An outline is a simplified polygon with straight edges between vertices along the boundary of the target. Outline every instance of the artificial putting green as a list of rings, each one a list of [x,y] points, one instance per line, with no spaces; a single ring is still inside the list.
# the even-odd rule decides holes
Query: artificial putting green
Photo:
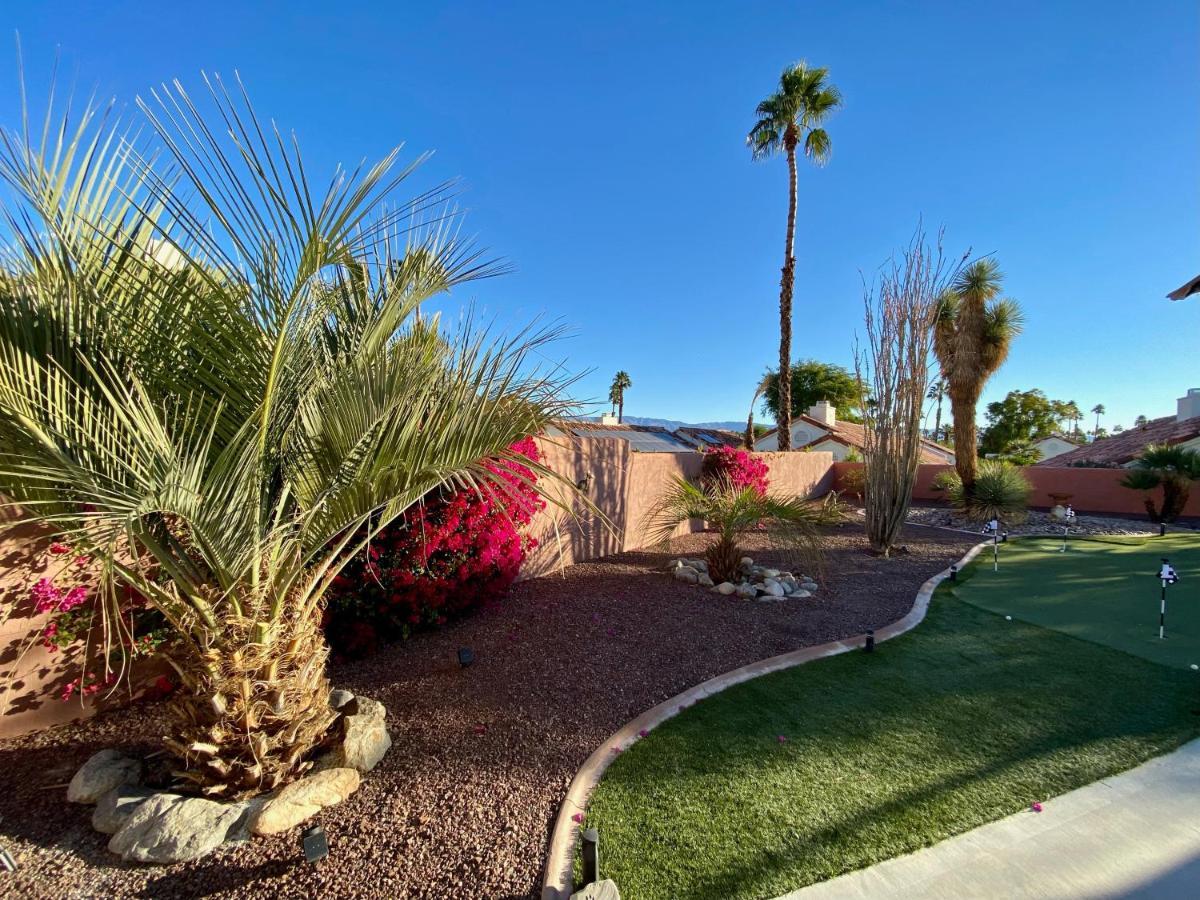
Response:
[[[615,878],[623,896],[645,900],[768,898],[918,849],[1136,765],[1200,735],[1200,673],[1156,663],[963,603],[947,587],[936,591],[926,621],[907,634],[880,645],[875,653],[850,652],[737,685],[680,713],[616,758],[592,796],[585,821],[600,832],[602,876]]]
[[[1131,653],[1165,665],[1188,667],[1200,663],[1200,536],[1176,534],[1163,537],[1082,539],[1070,539],[1064,552],[1062,539],[1029,538],[1011,539],[999,546],[999,571],[993,571],[992,550],[984,551],[964,574],[964,582],[955,589],[961,599],[988,610]],[[1160,583],[1156,577],[1162,557],[1168,557],[1181,578],[1178,584],[1169,587],[1165,639],[1158,639]]]

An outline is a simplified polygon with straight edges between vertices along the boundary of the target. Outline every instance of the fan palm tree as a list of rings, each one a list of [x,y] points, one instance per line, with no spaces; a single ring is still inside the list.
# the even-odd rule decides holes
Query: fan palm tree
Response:
[[[999,297],[1003,276],[994,260],[981,258],[961,271],[950,288],[942,294],[938,304],[934,346],[950,400],[953,420],[956,467],[966,499],[972,498],[978,467],[976,411],[978,402],[988,378],[997,371],[1007,357],[1012,341],[1021,332],[1023,320],[1019,306],[1014,300]]]
[[[804,155],[818,165],[825,165],[832,151],[829,136],[820,123],[842,104],[837,88],[827,82],[828,70],[821,67],[810,67],[803,61],[783,70],[779,89],[760,103],[756,110],[758,120],[748,134],[747,141],[754,159],[763,159],[785,153],[789,174],[789,204],[780,292],[780,361],[778,373],[780,390],[777,419],[779,450],[791,450],[791,380],[790,375],[792,308],[795,264],[794,249],[795,226],[797,214],[797,178],[796,149],[802,146]]]
[[[15,235],[0,259],[0,493],[98,564],[97,603],[107,628],[118,627],[117,593],[132,590],[166,617],[176,637],[169,660],[180,678],[166,747],[177,759],[179,776],[212,797],[244,796],[271,789],[306,771],[331,726],[321,615],[324,594],[345,563],[382,529],[434,488],[452,485],[504,490],[487,461],[514,461],[508,445],[564,412],[557,385],[528,368],[530,351],[549,335],[533,332],[496,342],[484,334],[443,333],[436,317],[417,322],[416,311],[428,298],[501,269],[458,240],[443,186],[404,200],[397,192],[416,164],[400,167],[396,150],[374,165],[336,174],[324,192],[314,192],[296,143],[254,117],[240,84],[231,93],[218,77],[207,82],[215,116],[206,116],[179,84],[137,104],[158,149],[133,143],[95,107],[61,117],[51,106],[42,127],[0,132],[0,177],[17,197],[5,212]]]
[[[1136,460],[1121,484],[1128,488],[1145,492],[1144,505],[1151,520],[1157,522],[1173,522],[1181,515],[1188,501],[1192,484],[1200,478],[1200,453],[1177,445],[1157,444],[1148,446],[1140,458]],[[1160,487],[1162,492],[1162,507],[1157,507],[1151,493]]]
[[[932,383],[927,391],[926,398],[936,402],[935,411],[935,426],[933,430],[933,440],[938,441],[942,440],[941,433],[942,406],[947,392],[945,379],[940,377]]]
[[[614,403],[614,407],[618,418],[618,423],[623,423],[623,399],[625,390],[632,387],[632,382],[627,372],[620,370],[615,375],[610,387],[610,400]]]
[[[652,512],[648,532],[651,543],[665,545],[681,523],[694,519],[705,520],[717,533],[717,540],[706,549],[705,556],[710,577],[717,583],[736,580],[743,552],[739,543],[743,534],[762,531],[783,548],[800,552],[816,565],[818,558],[819,541],[816,526],[827,520],[831,512],[818,504],[796,497],[780,497],[759,494],[753,486],[738,489],[727,479],[713,479],[697,485],[682,478],[674,478]]]
[[[744,449],[752,451],[754,448],[755,437],[754,428],[754,411],[756,403],[768,388],[771,382],[772,375],[769,371],[760,381],[752,398],[748,414],[746,429],[743,437]]]
[[[1100,427],[1100,418],[1106,411],[1104,404],[1098,404],[1091,409],[1092,413],[1096,415],[1095,426],[1093,433],[1094,438],[1099,435]]]

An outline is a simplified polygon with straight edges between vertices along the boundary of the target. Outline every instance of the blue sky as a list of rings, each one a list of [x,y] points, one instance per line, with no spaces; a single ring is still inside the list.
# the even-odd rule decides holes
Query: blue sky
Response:
[[[471,233],[517,267],[515,274],[459,292],[505,326],[541,314],[569,323],[574,335],[557,348],[574,372],[590,371],[576,392],[601,399],[616,368],[632,374],[626,413],[697,421],[744,418],[756,379],[778,354],[777,286],[787,205],[784,162],[752,163],[743,142],[757,102],[774,88],[782,66],[802,58],[829,68],[846,104],[829,124],[834,150],[829,167],[801,169],[794,355],[850,365],[852,341],[862,327],[862,281],[924,221],[928,230],[944,225],[949,252],[995,253],[1027,318],[1026,332],[984,395],[985,404],[1012,389],[1041,388],[1054,398],[1106,404],[1108,425],[1169,413],[1185,388],[1199,385],[1200,298],[1172,305],[1162,295],[1200,272],[1200,9],[1194,1],[1092,2],[601,3],[296,3],[225,4],[35,3],[10,11],[6,21],[20,32],[30,80],[48,73],[57,48],[80,84],[127,101],[167,78],[198,88],[200,70],[242,73],[259,112],[296,131],[313,170],[381,155],[396,143],[437,153],[416,180],[420,186],[462,175]],[[16,125],[15,49],[0,46],[0,122]]]

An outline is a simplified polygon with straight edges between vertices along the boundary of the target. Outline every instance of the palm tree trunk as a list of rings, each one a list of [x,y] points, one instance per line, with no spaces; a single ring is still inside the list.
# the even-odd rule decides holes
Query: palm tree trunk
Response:
[[[978,471],[977,432],[975,416],[979,393],[961,392],[952,389],[950,394],[954,433],[955,464],[957,472],[962,482],[964,498],[972,496]]]
[[[796,137],[789,130],[787,138],[787,158],[789,173],[789,207],[785,246],[785,258],[782,271],[780,301],[780,356],[778,390],[778,411],[777,422],[778,450],[785,451],[791,449],[791,392],[790,369],[793,289],[795,264],[794,251],[794,236],[797,211],[797,172],[795,152]]]
[[[935,418],[935,425],[933,438],[935,442],[940,440],[941,428],[940,421],[941,423],[943,395],[940,391],[938,397]]]
[[[623,424],[623,390],[618,396],[618,424]]]
[[[748,415],[746,429],[744,435],[744,446],[747,451],[752,451],[754,443],[754,434],[753,427],[754,417],[753,404]]]
[[[210,797],[244,797],[268,791],[295,778],[310,766],[312,756],[327,738],[336,716],[329,706],[329,686],[324,673],[328,652],[317,611],[302,621],[278,621],[263,640],[258,636],[256,619],[228,617],[204,648],[173,659],[182,683],[169,705],[174,722],[163,744],[182,763],[176,774]]]

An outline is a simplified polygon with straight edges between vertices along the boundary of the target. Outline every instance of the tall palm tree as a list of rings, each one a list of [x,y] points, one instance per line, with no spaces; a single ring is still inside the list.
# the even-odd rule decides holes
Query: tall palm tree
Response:
[[[625,390],[632,387],[632,382],[627,372],[620,370],[615,375],[610,387],[610,398],[615,404],[619,423],[623,423],[623,399]]]
[[[3,212],[16,237],[0,254],[0,493],[97,563],[97,605],[108,629],[119,627],[118,595],[130,589],[163,614],[176,635],[169,661],[181,680],[165,742],[182,778],[209,796],[246,796],[282,785],[310,767],[332,724],[321,621],[322,597],[347,560],[431,489],[452,485],[504,490],[488,461],[516,462],[508,445],[565,412],[555,384],[529,369],[536,333],[496,342],[481,334],[443,332],[436,317],[415,320],[420,304],[462,282],[499,272],[458,239],[443,187],[404,200],[397,192],[416,164],[397,167],[397,154],[328,182],[307,173],[296,143],[254,117],[240,85],[231,93],[218,78],[208,81],[213,113],[204,114],[179,85],[137,105],[156,147],[126,142],[126,126],[105,121],[102,108],[47,110],[45,124],[0,133],[0,178],[17,198]]]
[[[743,439],[744,446],[746,450],[753,450],[755,441],[754,426],[754,413],[755,405],[767,389],[771,382],[771,373],[767,372],[760,381],[752,398],[748,415],[746,428]]]
[[[1071,423],[1070,434],[1073,438],[1079,431],[1078,424],[1082,416],[1082,411],[1076,401],[1070,401],[1064,405],[1063,410],[1066,418]]]
[[[1007,357],[1013,339],[1021,332],[1023,319],[1016,301],[999,298],[1003,276],[993,259],[978,260],[964,268],[939,300],[934,339],[934,347],[951,402],[956,452],[956,469],[962,483],[965,498],[973,497],[978,468],[976,410],[978,402],[988,378],[997,371]]]
[[[791,450],[791,380],[790,375],[792,308],[795,264],[794,249],[795,226],[797,214],[797,180],[796,149],[802,145],[805,156],[818,165],[825,165],[831,153],[830,138],[820,123],[842,103],[839,91],[827,82],[828,70],[821,67],[810,67],[802,61],[782,71],[779,89],[760,103],[756,110],[758,120],[748,134],[747,141],[754,159],[765,159],[783,152],[786,156],[789,174],[789,204],[780,292],[780,332],[779,399],[777,419],[779,450]]]
[[[941,429],[942,405],[947,392],[945,379],[941,376],[930,385],[926,397],[927,399],[936,401],[935,424],[933,431],[933,437],[934,441],[941,441]]]
[[[1106,411],[1104,404],[1098,404],[1091,409],[1091,412],[1096,415],[1095,426],[1093,433],[1093,438],[1098,436],[1100,428],[1100,418]]]

